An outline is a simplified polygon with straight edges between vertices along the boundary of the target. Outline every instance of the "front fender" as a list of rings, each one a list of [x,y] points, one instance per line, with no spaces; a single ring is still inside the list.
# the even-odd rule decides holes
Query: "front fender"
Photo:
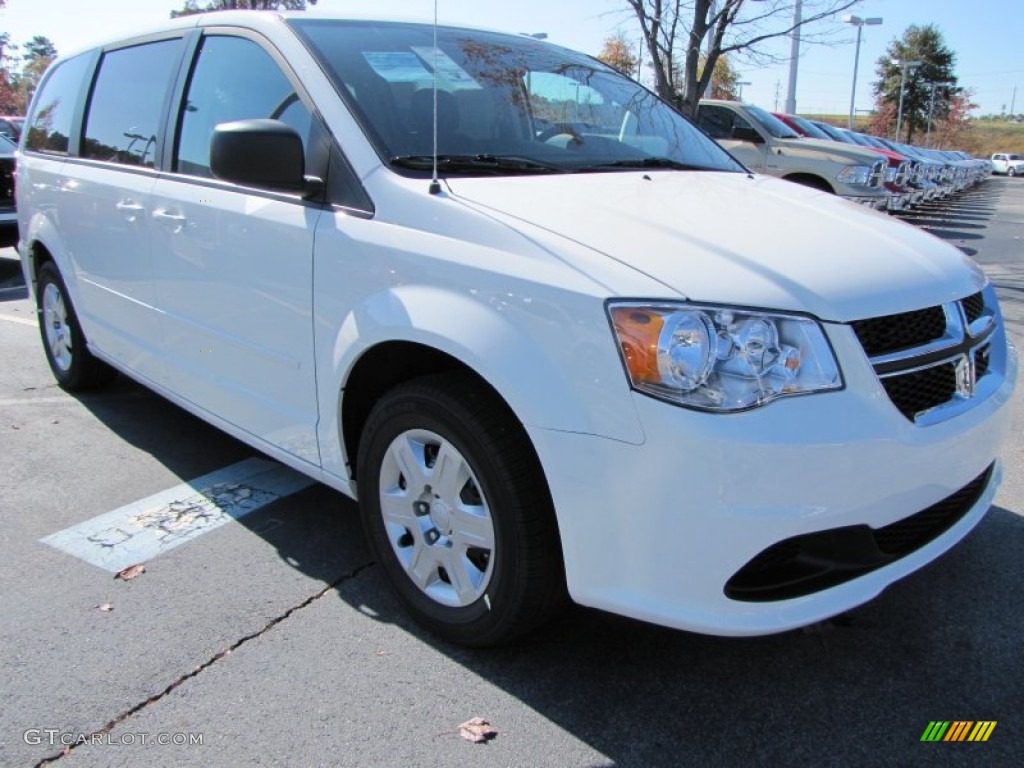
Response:
[[[531,295],[481,290],[466,292],[434,285],[404,285],[392,286],[367,298],[342,319],[329,349],[318,346],[318,376],[321,387],[320,444],[324,470],[346,476],[339,418],[342,396],[331,398],[330,391],[341,393],[350,372],[364,353],[385,342],[405,341],[437,349],[475,371],[499,393],[526,426],[561,431],[594,434],[635,444],[644,440],[601,301],[593,297],[557,292],[547,286],[537,285]],[[323,367],[330,371],[326,377],[319,374]]]

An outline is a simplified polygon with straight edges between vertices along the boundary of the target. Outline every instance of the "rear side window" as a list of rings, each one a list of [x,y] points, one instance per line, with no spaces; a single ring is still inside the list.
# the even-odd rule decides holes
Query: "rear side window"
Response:
[[[28,133],[25,140],[25,149],[54,154],[67,155],[76,104],[89,63],[88,56],[83,55],[65,61],[57,66],[48,76],[33,103],[33,109],[28,119]]]
[[[171,85],[179,63],[181,40],[172,39],[107,52],[102,58],[88,109],[82,152],[83,157],[138,166],[153,167],[157,153],[156,146],[167,90]]]
[[[737,126],[748,128],[752,127],[745,119],[734,113],[729,109],[712,105],[700,105],[696,123],[714,139],[728,139],[732,137],[733,128]]]
[[[203,41],[190,81],[181,116],[175,170],[192,175],[211,177],[210,162],[210,145],[214,127],[221,123],[244,119],[267,118],[279,120],[294,128],[302,139],[308,157],[312,115],[302,102],[291,83],[271,56],[261,46],[249,39],[225,36],[209,36]]]

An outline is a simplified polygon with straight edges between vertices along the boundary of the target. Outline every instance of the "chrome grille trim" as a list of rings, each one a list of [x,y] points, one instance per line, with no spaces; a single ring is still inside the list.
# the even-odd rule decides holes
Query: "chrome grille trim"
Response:
[[[920,426],[938,423],[966,411],[994,392],[999,383],[989,375],[989,354],[997,324],[995,307],[985,304],[983,293],[978,293],[924,311],[932,311],[941,308],[946,326],[941,336],[911,347],[867,357],[893,403],[907,419]],[[851,323],[863,347],[868,338],[859,334],[865,325],[879,323],[885,317]],[[919,402],[907,392],[918,386],[922,374],[936,369],[936,375],[920,385]],[[887,317],[896,322],[915,313],[902,313]],[[934,381],[942,381],[942,389],[937,398]],[[937,369],[944,368],[945,372],[940,375]]]

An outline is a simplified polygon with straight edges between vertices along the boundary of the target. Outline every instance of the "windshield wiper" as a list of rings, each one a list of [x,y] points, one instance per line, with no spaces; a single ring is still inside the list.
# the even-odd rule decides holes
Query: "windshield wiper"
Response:
[[[635,169],[658,168],[677,170],[718,170],[710,167],[680,162],[667,157],[652,157],[623,160],[589,165],[573,169],[578,171],[597,170],[613,168]]]
[[[455,173],[464,172],[470,173],[484,171],[514,173],[565,173],[566,169],[525,157],[508,155],[504,156],[489,154],[466,155],[442,154],[437,156],[437,164],[439,172]],[[434,159],[432,155],[399,155],[391,158],[390,163],[401,167],[419,170],[432,170]]]

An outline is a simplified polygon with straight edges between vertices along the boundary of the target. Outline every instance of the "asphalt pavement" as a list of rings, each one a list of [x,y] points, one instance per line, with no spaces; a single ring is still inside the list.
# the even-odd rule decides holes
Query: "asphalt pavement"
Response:
[[[42,540],[115,510],[140,510],[139,501],[257,455],[249,448],[123,378],[104,392],[72,398],[53,385],[11,250],[0,252],[0,562],[0,765],[117,766],[553,766],[1018,766],[1024,749],[1024,620],[1019,593],[1024,571],[1024,386],[1018,385],[1012,437],[1004,448],[1005,480],[995,505],[972,535],[946,555],[856,611],[803,630],[763,638],[721,639],[673,631],[577,607],[516,647],[486,651],[461,650],[425,634],[407,619],[364,546],[354,503],[319,484],[283,496],[147,560],[144,573],[128,581]],[[974,191],[906,218],[961,247],[981,263],[995,281],[1015,344],[1024,346],[1024,180],[993,178]],[[996,721],[984,743],[921,742],[922,733],[934,721]],[[485,744],[460,738],[459,725],[476,716],[489,721],[498,734]]]

